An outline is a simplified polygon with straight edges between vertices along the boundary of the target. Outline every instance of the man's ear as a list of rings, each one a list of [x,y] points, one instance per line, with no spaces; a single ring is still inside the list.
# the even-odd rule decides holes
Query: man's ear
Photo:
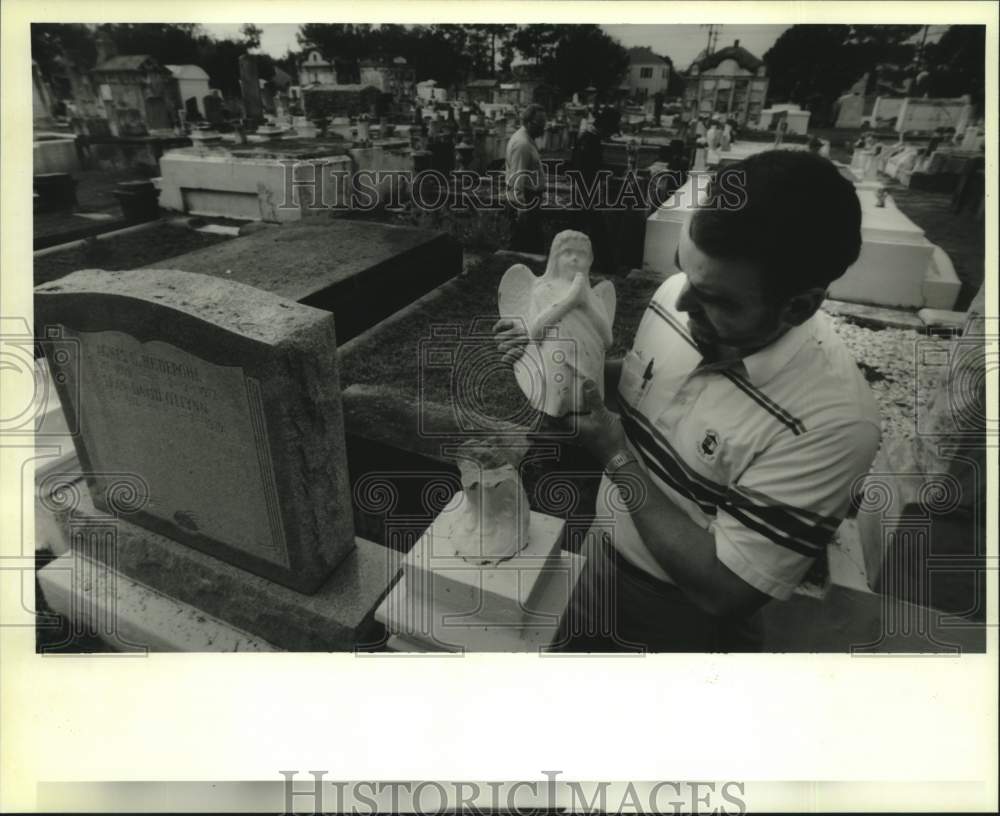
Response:
[[[809,319],[820,307],[826,296],[826,288],[815,287],[797,294],[788,299],[782,307],[781,319],[787,326],[797,326]]]

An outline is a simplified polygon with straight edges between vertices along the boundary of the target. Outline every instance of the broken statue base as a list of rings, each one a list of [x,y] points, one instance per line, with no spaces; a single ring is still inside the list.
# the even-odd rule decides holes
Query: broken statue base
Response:
[[[391,636],[387,646],[395,651],[515,652],[546,651],[557,646],[564,617],[585,558],[560,549],[565,526],[563,520],[531,511],[527,546],[518,555],[496,564],[477,565],[453,553],[455,513],[442,512],[404,559],[400,580],[375,612],[375,619],[384,624]]]

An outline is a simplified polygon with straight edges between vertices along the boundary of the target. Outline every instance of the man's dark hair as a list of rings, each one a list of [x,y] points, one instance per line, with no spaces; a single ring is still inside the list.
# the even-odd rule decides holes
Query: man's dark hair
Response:
[[[831,161],[811,152],[795,150],[765,151],[719,170],[708,189],[706,201],[696,210],[691,224],[691,237],[698,248],[710,257],[754,262],[761,272],[765,296],[776,302],[814,287],[826,287],[845,272],[861,253],[861,208],[853,184],[845,178]]]
[[[524,108],[521,113],[521,123],[526,126],[532,122],[538,113],[545,114],[545,109],[542,105],[535,103],[531,103]]]

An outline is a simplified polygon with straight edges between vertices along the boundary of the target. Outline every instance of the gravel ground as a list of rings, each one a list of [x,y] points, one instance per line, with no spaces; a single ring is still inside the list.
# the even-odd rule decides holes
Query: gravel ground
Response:
[[[955,341],[948,337],[925,335],[909,330],[888,328],[877,330],[856,325],[836,315],[828,315],[867,379],[875,395],[882,418],[883,444],[891,439],[911,439],[915,438],[918,413],[924,410],[943,374],[945,366],[921,364],[922,360],[939,360],[943,355],[933,353],[939,350],[949,353]]]

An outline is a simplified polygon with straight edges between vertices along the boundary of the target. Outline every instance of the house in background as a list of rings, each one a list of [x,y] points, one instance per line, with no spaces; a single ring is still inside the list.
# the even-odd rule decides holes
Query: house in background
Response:
[[[641,46],[628,49],[629,63],[628,73],[622,85],[622,89],[627,87],[629,96],[641,103],[658,93],[665,95],[669,85],[671,68],[670,63],[652,52],[648,47]]]
[[[321,85],[338,85],[338,76],[335,64],[325,60],[318,50],[309,51],[308,57],[299,65],[299,80],[300,86]]]
[[[763,61],[740,46],[737,39],[733,45],[708,54],[702,53],[694,61],[688,70],[685,83],[684,110],[689,119],[704,116],[735,119],[740,125],[757,122],[763,109],[769,81]]]
[[[143,135],[149,131],[174,129],[177,119],[177,110],[181,104],[175,88],[173,74],[150,55],[122,55],[112,57],[104,61],[91,71],[92,81],[108,114],[109,124],[112,134],[126,136]]]
[[[204,117],[206,113],[203,100],[210,93],[209,86],[209,76],[203,69],[196,65],[165,65],[173,77],[177,96],[181,101],[190,114],[191,102],[193,98],[193,104],[200,116]]]

